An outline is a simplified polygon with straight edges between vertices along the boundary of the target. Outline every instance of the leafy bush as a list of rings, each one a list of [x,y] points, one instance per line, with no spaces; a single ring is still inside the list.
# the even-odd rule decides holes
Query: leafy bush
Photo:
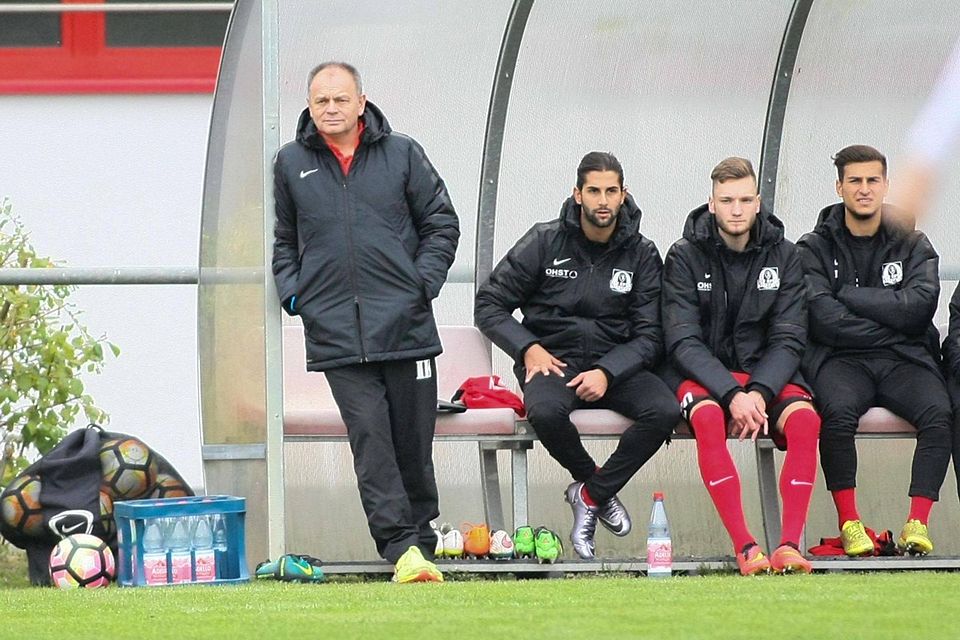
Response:
[[[95,339],[79,321],[80,311],[67,299],[75,287],[64,285],[2,285],[0,289],[0,426],[0,440],[3,444],[0,485],[5,485],[38,454],[43,454],[57,444],[82,412],[88,422],[104,422],[109,418],[85,392],[80,376],[82,372],[100,373],[104,360],[104,347],[108,347],[116,357],[120,351],[102,336]],[[57,266],[52,260],[37,255],[20,220],[13,212],[8,200],[0,201],[0,268],[47,268]]]

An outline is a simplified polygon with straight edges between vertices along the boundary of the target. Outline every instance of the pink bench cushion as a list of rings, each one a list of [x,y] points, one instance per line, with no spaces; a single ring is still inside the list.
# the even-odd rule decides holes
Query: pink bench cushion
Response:
[[[306,372],[303,328],[297,324],[283,327],[284,389],[284,431],[285,435],[346,436],[346,430],[324,375],[316,372]],[[489,375],[491,370],[485,342],[476,327],[456,326],[439,326],[444,352],[437,358],[438,394],[440,398],[449,399],[465,379],[472,376]],[[509,435],[514,433],[515,414],[510,408],[473,409],[461,414],[438,414],[436,435]]]

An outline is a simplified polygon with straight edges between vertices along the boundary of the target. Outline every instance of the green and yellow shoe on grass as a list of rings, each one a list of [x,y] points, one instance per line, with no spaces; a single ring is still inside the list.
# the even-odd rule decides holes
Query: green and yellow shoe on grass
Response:
[[[406,552],[399,558],[395,566],[393,581],[402,584],[418,582],[443,582],[443,575],[434,563],[425,559],[418,546],[410,546]]]
[[[262,562],[256,567],[255,574],[256,579],[273,579],[292,582],[318,582],[323,581],[325,577],[319,559],[303,555],[285,554],[275,561],[269,561]]]

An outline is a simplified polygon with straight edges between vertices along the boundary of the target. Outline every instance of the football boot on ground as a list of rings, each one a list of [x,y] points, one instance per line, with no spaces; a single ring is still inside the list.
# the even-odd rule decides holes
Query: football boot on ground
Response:
[[[570,534],[570,539],[574,550],[581,559],[593,559],[595,555],[595,545],[594,538],[596,530],[598,508],[589,506],[583,501],[581,492],[583,487],[583,482],[574,482],[567,487],[565,494],[565,500],[570,504],[573,514],[573,523]]]
[[[504,560],[512,558],[514,554],[514,545],[512,540],[507,532],[503,530],[496,530],[490,536],[490,542],[489,557],[498,560]]]
[[[563,549],[562,544],[558,536],[551,530],[544,527],[538,527],[534,535],[536,556],[541,563],[552,563],[557,561],[563,553]]]
[[[464,523],[463,527],[464,531],[463,545],[464,555],[479,558],[484,558],[490,553],[490,533],[487,524],[479,524],[475,525],[468,523]]]
[[[439,533],[442,539],[442,550],[436,557],[457,558],[462,558],[464,554],[464,540],[460,531],[448,523],[444,523],[440,526]]]
[[[303,555],[285,554],[275,561],[266,561],[259,564],[255,570],[255,578],[260,579],[273,579],[292,582],[319,582],[324,580],[324,573],[321,567],[321,561],[314,557]]]
[[[748,576],[769,573],[771,567],[769,561],[762,552],[760,548],[757,544],[750,544],[745,546],[743,550],[737,554],[737,562],[741,575]]]
[[[770,565],[773,571],[780,574],[791,573],[812,573],[812,564],[800,553],[798,549],[789,544],[783,544],[776,549],[772,554],[770,558]]]
[[[401,584],[419,582],[443,582],[443,575],[434,563],[429,561],[424,558],[418,546],[410,546],[406,552],[399,558],[395,566],[393,581]]]
[[[864,526],[860,520],[850,520],[844,522],[841,528],[841,542],[846,556],[855,557],[870,554],[874,551],[874,543],[867,534]]]
[[[903,528],[897,541],[897,545],[898,549],[905,553],[913,555],[926,555],[933,551],[933,544],[929,537],[927,526],[922,523],[918,520],[913,519],[907,521]]]
[[[521,526],[516,529],[513,538],[515,558],[535,558],[535,535],[532,526]]]

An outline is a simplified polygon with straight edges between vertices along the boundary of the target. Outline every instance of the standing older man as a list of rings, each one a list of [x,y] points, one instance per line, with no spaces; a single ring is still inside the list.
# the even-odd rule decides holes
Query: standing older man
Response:
[[[459,236],[458,220],[444,183],[417,142],[392,130],[382,112],[365,98],[357,69],[343,62],[326,62],[313,69],[308,76],[308,106],[300,116],[296,139],[281,148],[275,162],[276,225],[273,266],[279,296],[285,311],[304,320],[308,371],[324,371],[346,426],[364,511],[379,554],[395,565],[396,582],[442,581],[442,574],[431,561],[436,536],[428,523],[439,515],[432,456],[437,390],[434,359],[442,350],[431,306],[453,262]]]

